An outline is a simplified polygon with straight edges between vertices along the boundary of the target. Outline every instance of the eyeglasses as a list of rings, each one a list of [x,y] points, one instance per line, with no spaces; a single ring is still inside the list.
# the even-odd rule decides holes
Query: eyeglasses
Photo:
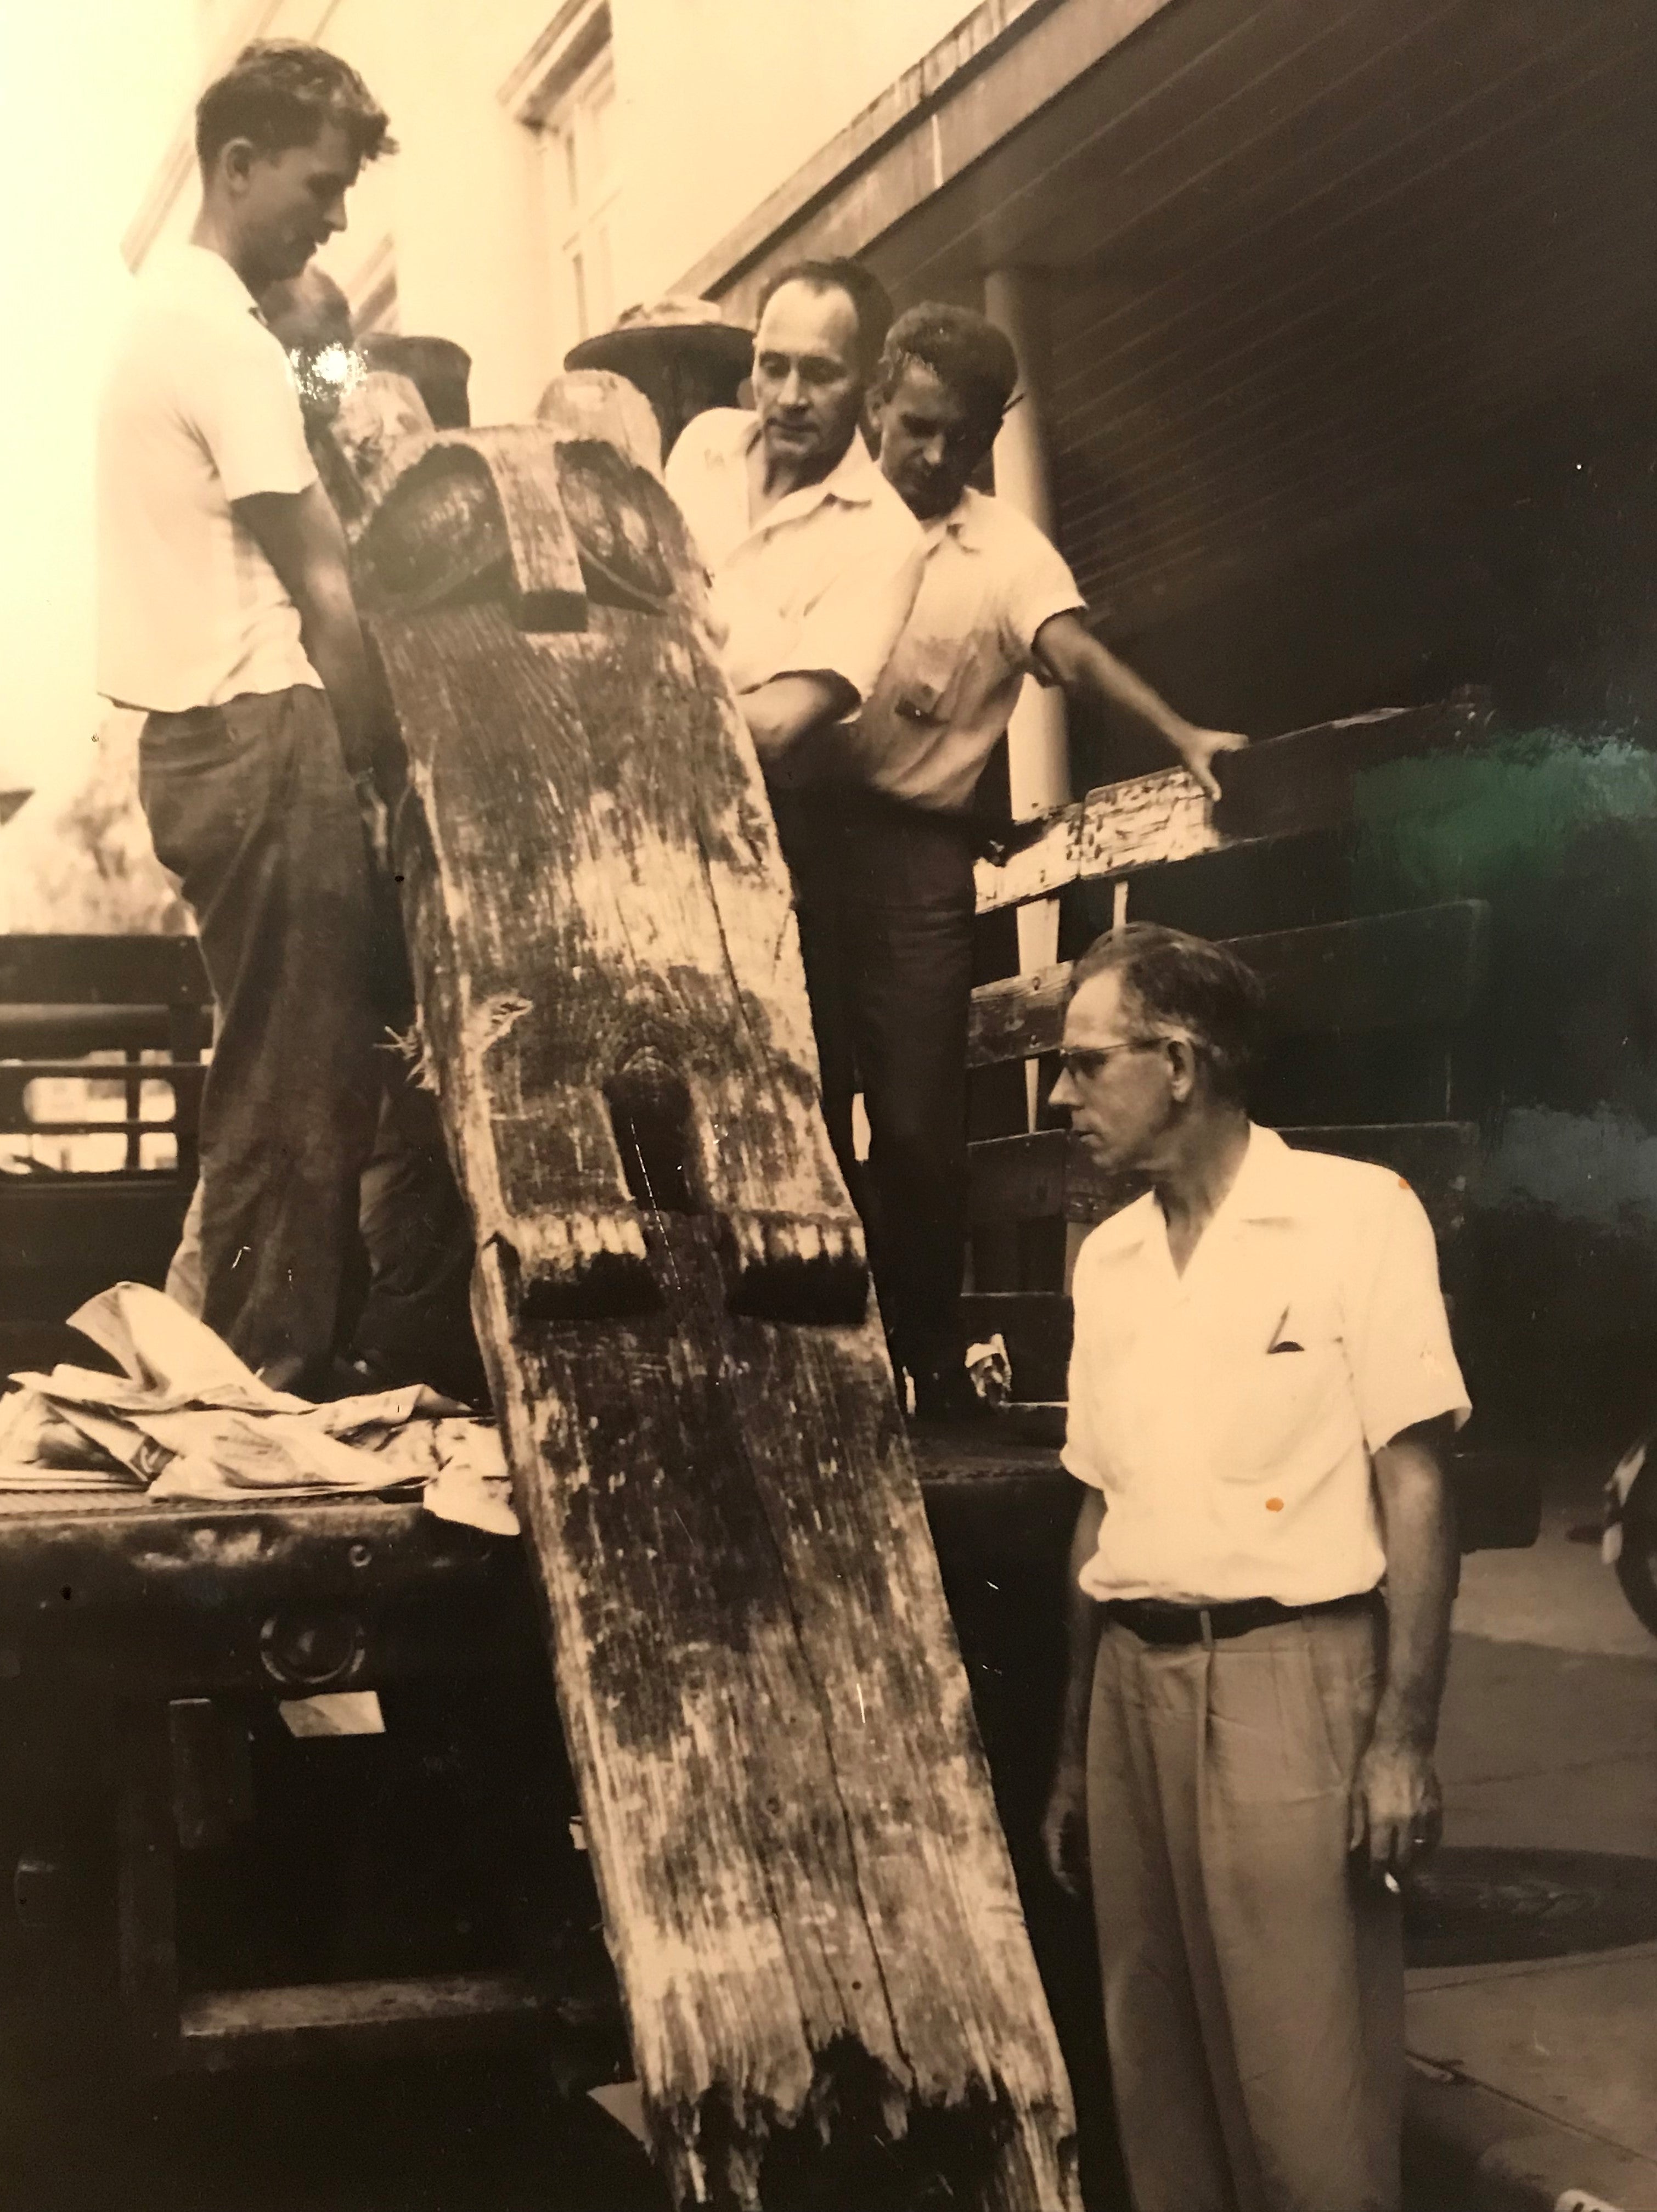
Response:
[[[1063,1075],[1087,1079],[1096,1076],[1108,1061],[1116,1054],[1156,1048],[1166,1040],[1152,1037],[1129,1041],[1105,1048],[1060,1049],[1058,1056]]]

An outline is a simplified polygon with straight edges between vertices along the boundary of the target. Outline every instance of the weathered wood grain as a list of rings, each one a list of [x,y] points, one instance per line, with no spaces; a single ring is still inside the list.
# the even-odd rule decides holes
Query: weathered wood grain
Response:
[[[407,761],[395,830],[425,1051],[478,1231],[478,1322],[545,1608],[562,1713],[655,2148],[679,2204],[904,2206],[932,2200],[1006,2212],[1075,2204],[1068,2091],[1027,1942],[867,1283],[859,1228],[827,1146],[789,891],[753,750],[713,658],[696,565],[660,484],[606,445],[523,432],[511,474],[486,472],[496,497],[522,483],[636,594],[628,606],[586,599],[584,627],[531,635],[509,614],[526,595],[497,565],[499,598],[484,600],[461,568],[452,604],[429,590],[370,621]],[[419,493],[440,515],[441,459],[428,451]]]
[[[652,407],[637,386],[614,372],[593,369],[565,374],[552,380],[537,406],[536,420],[561,440],[604,441],[628,459],[660,476],[663,459],[661,434]]]
[[[1268,1032],[1275,1037],[1363,1034],[1405,1027],[1450,1025],[1467,1018],[1482,984],[1488,958],[1489,908],[1483,901],[1462,902],[1224,940],[1257,973],[1266,989]],[[973,995],[968,1065],[980,1067],[1057,1049],[1061,1041],[1070,963],[980,987]]]
[[[406,374],[377,368],[345,392],[328,430],[313,434],[311,442],[326,492],[353,543],[396,472],[406,465],[414,439],[429,439],[434,430],[432,418],[415,382]]]
[[[532,429],[513,426],[489,430],[442,433],[404,441],[369,482],[376,495],[371,526],[356,546],[354,580],[359,604],[366,613],[404,613],[464,600],[505,601],[518,628],[535,631],[578,628],[585,618],[586,595],[578,550],[555,485],[547,481],[548,438]]]
[[[1399,758],[1477,743],[1489,718],[1483,699],[1470,695],[1430,708],[1382,710],[1264,741],[1217,762],[1223,797],[1214,806],[1184,769],[1169,769],[1096,787],[1080,801],[1019,832],[1005,860],[980,860],[975,874],[980,914],[1048,895],[1074,881],[1128,876],[1168,862],[1188,860],[1231,846],[1336,827],[1350,819],[1358,780],[1363,773]]]

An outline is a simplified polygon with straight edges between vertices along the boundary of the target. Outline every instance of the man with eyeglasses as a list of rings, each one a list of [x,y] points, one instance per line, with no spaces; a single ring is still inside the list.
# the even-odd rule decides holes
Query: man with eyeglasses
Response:
[[[1433,1755],[1458,1558],[1443,1456],[1469,1406],[1448,1334],[1430,1224],[1408,1186],[1385,1169],[1290,1147],[1248,1120],[1242,1085],[1260,1025],[1258,981],[1223,948],[1147,923],[1101,937],[1071,971],[1059,1080],[1052,1094],[1101,1168],[1150,1188],[1092,1231],[1077,1257],[1065,1466],[1086,1486],[1071,1552],[1068,1677],[1045,1839],[1054,1875],[1077,1894],[1090,1877],[1118,2124],[1136,2212],[1387,2212],[1399,2204],[1404,2045],[1399,1879],[1435,1846],[1442,1813]]]

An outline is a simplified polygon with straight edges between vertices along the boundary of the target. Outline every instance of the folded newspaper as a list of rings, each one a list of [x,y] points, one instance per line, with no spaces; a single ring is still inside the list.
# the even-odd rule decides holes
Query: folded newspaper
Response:
[[[70,1316],[70,1324],[117,1363],[119,1375],[60,1364],[49,1375],[16,1374],[16,1389],[0,1399],[0,1490],[143,1490],[155,1498],[216,1503],[420,1490],[428,1510],[501,1534],[518,1534],[498,1431],[422,1384],[319,1404],[266,1387],[209,1328],[155,1288],[125,1282],[101,1293]]]

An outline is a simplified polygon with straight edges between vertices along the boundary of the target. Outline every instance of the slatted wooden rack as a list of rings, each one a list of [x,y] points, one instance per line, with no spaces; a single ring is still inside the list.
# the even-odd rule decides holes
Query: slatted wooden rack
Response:
[[[0,1175],[0,1374],[84,1354],[60,1317],[117,1279],[162,1281],[195,1177],[203,1054],[211,1037],[210,997],[196,939],[181,936],[39,934],[0,936],[0,1133],[124,1139],[120,1167],[83,1174],[43,1168]],[[116,1116],[50,1118],[32,1110],[31,1085],[54,1076],[124,1085],[124,1111]],[[147,1116],[141,1110],[144,1089],[165,1084],[173,1097],[171,1115]],[[151,1167],[143,1157],[144,1139],[171,1134],[173,1160]]]
[[[1490,915],[1482,902],[1461,901],[1394,912],[1318,921],[1227,939],[1257,971],[1267,989],[1270,1041],[1255,1110],[1293,1142],[1378,1162],[1404,1176],[1420,1194],[1438,1233],[1444,1273],[1454,1294],[1462,1283],[1469,1193],[1478,1159],[1476,1056],[1466,1047],[1487,971]],[[1025,832],[1017,851],[979,869],[980,915],[1083,886],[1126,885],[1178,870],[1203,905],[1194,872],[1255,848],[1282,870],[1314,841],[1346,836],[1361,814],[1366,778],[1399,761],[1478,745],[1489,723],[1484,702],[1471,696],[1430,708],[1379,713],[1265,741],[1221,762],[1223,798],[1213,807],[1178,769],[1107,785]],[[974,1279],[966,1310],[974,1336],[1003,1335],[1011,1360],[1015,1402],[1061,1419],[1071,1337],[1069,1273],[1079,1237],[1132,1194],[1090,1164],[1061,1115],[1041,1110],[1033,1130],[980,1139],[970,1147]],[[974,1070],[1035,1060],[1043,1098],[1054,1077],[1069,963],[980,986],[974,994],[968,1058]],[[1367,1095],[1406,1099],[1409,1119],[1363,1110]],[[1093,932],[1086,914],[1065,915],[1065,934],[1079,946]]]

